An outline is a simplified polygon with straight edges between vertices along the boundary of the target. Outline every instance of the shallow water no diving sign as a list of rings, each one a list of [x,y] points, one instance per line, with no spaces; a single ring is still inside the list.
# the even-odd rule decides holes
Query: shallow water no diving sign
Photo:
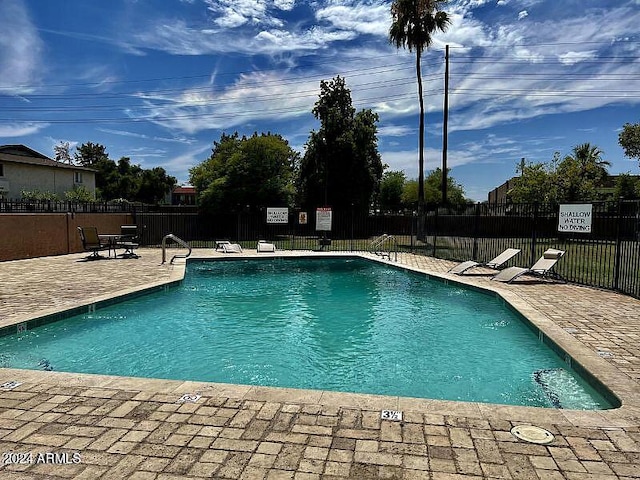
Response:
[[[563,204],[559,206],[558,227],[558,232],[591,233],[592,225],[592,204]]]

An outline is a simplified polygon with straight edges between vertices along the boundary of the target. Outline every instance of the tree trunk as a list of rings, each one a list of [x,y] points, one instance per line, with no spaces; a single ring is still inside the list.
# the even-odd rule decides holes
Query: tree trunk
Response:
[[[418,86],[418,92],[420,109],[419,128],[419,160],[418,193],[418,213],[421,214],[424,208],[424,111],[423,90],[421,74],[421,53],[418,48],[416,51],[416,71]]]

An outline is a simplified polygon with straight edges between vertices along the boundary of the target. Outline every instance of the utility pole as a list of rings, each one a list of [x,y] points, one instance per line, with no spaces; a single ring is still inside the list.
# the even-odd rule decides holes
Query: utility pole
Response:
[[[443,123],[443,141],[442,164],[442,204],[445,205],[448,203],[447,198],[447,160],[448,138],[448,98],[449,76],[449,46],[447,43],[445,50],[445,68],[444,91]]]

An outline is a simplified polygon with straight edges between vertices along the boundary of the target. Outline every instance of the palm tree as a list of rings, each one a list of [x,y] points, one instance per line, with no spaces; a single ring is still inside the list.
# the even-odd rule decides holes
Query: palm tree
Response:
[[[590,165],[600,168],[606,172],[605,167],[611,167],[611,162],[602,159],[603,151],[599,148],[587,142],[583,144],[577,145],[573,148],[573,154],[568,157],[570,157],[577,161],[581,168],[583,174],[585,173]]]
[[[445,32],[451,21],[449,16],[439,8],[445,4],[448,0],[394,0],[391,5],[392,23],[389,33],[390,42],[395,44],[398,49],[402,47],[416,52],[416,72],[418,84],[418,92],[420,109],[419,130],[419,168],[418,191],[418,211],[422,212],[424,201],[424,113],[423,91],[421,71],[421,62],[422,52],[432,44],[432,35],[437,31]]]

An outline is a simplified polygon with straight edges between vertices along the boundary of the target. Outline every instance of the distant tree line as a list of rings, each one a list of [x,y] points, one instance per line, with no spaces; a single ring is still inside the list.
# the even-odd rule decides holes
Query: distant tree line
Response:
[[[61,142],[54,148],[57,161],[84,166],[96,170],[96,199],[106,201],[118,200],[140,202],[151,204],[162,202],[177,184],[177,179],[167,174],[164,168],[156,167],[145,169],[138,165],[132,164],[129,157],[121,157],[117,162],[109,158],[105,145],[89,142],[77,146],[73,158],[70,153],[68,142]],[[92,200],[92,198],[87,199],[88,192],[81,186],[77,198],[69,198],[76,200]]]
[[[200,208],[213,212],[229,212],[241,210],[252,210],[268,206],[296,206],[307,209],[324,206],[337,210],[347,210],[364,213],[374,210],[397,212],[414,208],[418,200],[418,181],[407,180],[402,172],[386,172],[378,150],[377,129],[378,115],[369,109],[356,111],[352,104],[351,94],[344,79],[338,76],[330,81],[321,81],[319,98],[311,112],[320,124],[318,130],[311,131],[302,156],[293,150],[281,135],[255,132],[251,137],[224,134],[214,143],[211,156],[190,170],[190,182],[196,189]],[[440,201],[441,170],[437,169],[427,179],[424,198],[428,204]],[[463,189],[453,179],[449,179],[450,190],[449,197],[453,203],[465,202]]]
[[[618,175],[615,185],[611,188],[608,184],[609,176],[607,169],[611,164],[602,158],[603,153],[598,147],[587,143],[574,146],[572,153],[562,158],[559,152],[555,153],[553,159],[549,162],[524,163],[517,168],[520,176],[514,179],[514,185],[507,193],[508,200],[517,203],[537,202],[546,203],[564,203],[582,201],[597,201],[622,198],[629,199],[640,199],[640,183],[637,178],[627,174]]]

